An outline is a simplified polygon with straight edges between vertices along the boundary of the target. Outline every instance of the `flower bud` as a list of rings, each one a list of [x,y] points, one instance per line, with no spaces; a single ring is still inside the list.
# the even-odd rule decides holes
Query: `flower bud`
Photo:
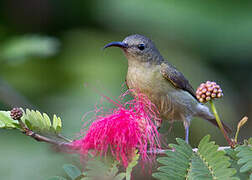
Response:
[[[13,108],[10,113],[11,118],[15,120],[20,120],[23,115],[23,111],[19,108]]]
[[[196,96],[198,100],[202,103],[204,103],[213,99],[217,98],[221,98],[223,95],[222,90],[219,85],[216,84],[216,82],[207,81],[206,83],[201,83],[196,92]]]

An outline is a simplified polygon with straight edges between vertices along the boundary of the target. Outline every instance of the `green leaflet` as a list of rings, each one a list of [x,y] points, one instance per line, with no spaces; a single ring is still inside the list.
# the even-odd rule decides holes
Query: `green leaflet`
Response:
[[[158,158],[157,161],[163,165],[158,168],[158,172],[152,174],[156,179],[167,180],[171,179],[178,180],[192,180],[219,179],[223,180],[228,179],[238,179],[232,176],[235,175],[236,171],[234,168],[230,168],[230,161],[229,163],[230,158],[226,155],[224,151],[218,151],[218,146],[214,142],[210,142],[210,135],[206,136],[200,141],[197,152],[193,152],[191,147],[182,139],[177,139],[177,144],[173,144],[169,145],[174,149],[174,151],[168,150],[166,153],[167,156]]]
[[[62,123],[60,117],[57,117],[55,114],[53,117],[53,126],[54,130],[58,133],[60,132],[62,127]]]
[[[73,180],[74,180],[81,176],[82,175],[80,169],[75,166],[71,164],[65,164],[64,163],[63,168],[69,177]]]

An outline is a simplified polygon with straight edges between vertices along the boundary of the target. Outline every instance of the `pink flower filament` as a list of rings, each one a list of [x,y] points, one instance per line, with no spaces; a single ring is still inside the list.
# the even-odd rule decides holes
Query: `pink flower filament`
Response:
[[[142,160],[146,161],[151,159],[155,156],[154,153],[147,153],[150,152],[155,152],[156,148],[160,148],[159,135],[156,127],[153,122],[160,121],[158,112],[156,108],[149,100],[145,95],[138,93],[137,94],[134,99],[127,102],[123,104],[118,101],[114,101],[106,96],[106,98],[116,106],[113,110],[104,115],[97,115],[96,120],[92,123],[87,131],[85,136],[81,139],[73,142],[73,146],[80,149],[82,154],[87,154],[91,149],[95,154],[106,155],[109,153],[126,167],[131,160],[134,153],[137,148],[141,156]],[[124,98],[129,91],[121,97]]]

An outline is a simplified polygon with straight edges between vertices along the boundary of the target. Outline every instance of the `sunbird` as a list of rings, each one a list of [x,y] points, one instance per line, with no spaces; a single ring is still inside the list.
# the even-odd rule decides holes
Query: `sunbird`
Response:
[[[209,110],[209,108],[198,101],[196,97],[195,92],[189,82],[182,73],[166,60],[163,57],[150,39],[142,35],[136,34],[127,37],[121,42],[112,42],[104,46],[104,49],[110,47],[118,47],[122,49],[128,61],[128,69],[126,79],[126,83],[129,89],[135,89],[146,95],[150,100],[158,108],[162,120],[166,120],[170,122],[179,121],[183,122],[185,130],[185,140],[188,144],[190,122],[193,117],[200,117],[210,122],[216,126],[218,126],[214,116]],[[223,123],[224,129],[228,134],[232,131]]]

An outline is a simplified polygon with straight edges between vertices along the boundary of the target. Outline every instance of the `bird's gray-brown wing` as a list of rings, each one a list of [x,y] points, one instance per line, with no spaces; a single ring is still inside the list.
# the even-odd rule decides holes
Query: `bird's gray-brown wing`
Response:
[[[161,67],[160,71],[164,78],[168,80],[173,86],[177,88],[182,89],[188,92],[197,100],[194,90],[187,79],[184,76],[181,72],[180,72],[173,66],[166,61],[161,63]]]

